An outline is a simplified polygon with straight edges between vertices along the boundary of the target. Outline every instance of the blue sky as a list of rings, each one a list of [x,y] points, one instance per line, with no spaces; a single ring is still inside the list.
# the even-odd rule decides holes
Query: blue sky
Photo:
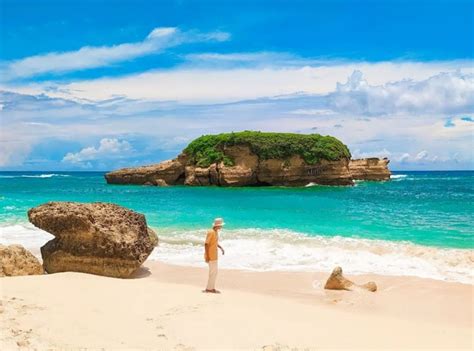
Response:
[[[191,139],[202,134],[250,129],[336,135],[347,144],[355,157],[389,156],[392,169],[473,169],[474,92],[473,43],[473,1],[123,1],[1,1],[0,100],[2,120],[0,170],[103,170],[158,161],[175,156]]]

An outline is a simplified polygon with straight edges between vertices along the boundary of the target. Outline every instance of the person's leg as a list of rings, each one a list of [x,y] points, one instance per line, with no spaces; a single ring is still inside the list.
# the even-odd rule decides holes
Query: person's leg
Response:
[[[215,290],[215,284],[217,273],[217,260],[213,261],[209,261],[209,272],[208,281],[206,289],[206,291],[211,291]]]
[[[220,292],[215,289],[215,288],[218,272],[218,262],[216,259],[214,266],[214,273],[213,280],[214,292]]]

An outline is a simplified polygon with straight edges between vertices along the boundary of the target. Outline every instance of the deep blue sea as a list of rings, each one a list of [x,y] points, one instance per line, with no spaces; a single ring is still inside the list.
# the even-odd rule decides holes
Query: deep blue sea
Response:
[[[48,201],[113,202],[145,214],[149,225],[158,232],[161,242],[150,258],[176,264],[202,265],[202,242],[205,232],[215,217],[223,217],[227,224],[221,235],[221,241],[226,250],[226,256],[221,259],[221,266],[240,269],[297,271],[302,270],[330,270],[336,265],[342,265],[346,272],[357,273],[405,274],[472,283],[474,266],[474,171],[451,171],[447,172],[395,172],[389,182],[358,182],[354,187],[338,187],[316,186],[298,188],[276,187],[225,188],[215,187],[158,187],[107,185],[101,172],[0,172],[0,216],[1,242],[22,244],[36,253],[51,236],[29,225],[26,214],[28,209]]]

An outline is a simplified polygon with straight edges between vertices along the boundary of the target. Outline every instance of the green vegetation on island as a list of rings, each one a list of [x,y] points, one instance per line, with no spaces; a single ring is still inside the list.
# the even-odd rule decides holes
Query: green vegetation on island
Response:
[[[232,166],[234,162],[223,150],[227,147],[238,145],[248,145],[251,151],[261,159],[278,159],[285,160],[295,155],[300,155],[308,165],[313,165],[319,163],[322,159],[334,161],[344,158],[351,158],[350,152],[346,145],[336,138],[331,136],[324,136],[316,134],[275,133],[271,132],[248,131],[239,132],[225,133],[213,135],[204,135],[192,141],[186,148],[184,152],[191,157],[193,162],[198,166],[203,167],[207,167],[214,163],[223,161],[228,166]]]

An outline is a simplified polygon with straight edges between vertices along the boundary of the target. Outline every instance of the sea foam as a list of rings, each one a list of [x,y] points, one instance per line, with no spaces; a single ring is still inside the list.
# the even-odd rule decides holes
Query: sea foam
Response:
[[[220,262],[220,267],[259,271],[330,271],[336,266],[342,266],[348,274],[367,274],[371,273],[397,276],[406,275],[474,284],[474,250],[462,249],[447,249],[417,245],[407,242],[398,242],[342,237],[308,236],[304,234],[282,229],[267,230],[259,229],[235,229],[233,230],[222,230],[221,241],[227,252]],[[151,258],[174,264],[201,266],[203,262],[203,241],[206,231],[173,231],[156,229],[160,238],[160,247],[152,253]]]
[[[70,177],[70,175],[64,174],[57,174],[51,173],[53,174],[35,174],[27,175],[29,174],[10,175],[0,175],[0,178],[43,178],[62,177]]]
[[[389,177],[392,179],[402,179],[407,177],[407,175],[403,174],[393,174]]]
[[[283,229],[272,229],[274,230],[251,228],[253,229],[241,229],[223,230],[220,235],[221,244],[226,250],[225,256],[221,256],[220,267],[256,271],[315,271],[329,272],[336,266],[342,266],[347,274],[376,274],[400,276],[405,275],[474,284],[474,251],[467,249],[448,249],[416,245],[409,242],[392,242],[388,241],[341,237],[311,236]],[[160,238],[160,244],[148,258],[171,264],[197,266],[203,266],[203,244],[207,230],[179,230],[167,228],[154,228]],[[48,233],[36,228],[28,223],[19,223],[0,227],[0,244],[21,244],[39,256],[39,248],[54,237]]]

